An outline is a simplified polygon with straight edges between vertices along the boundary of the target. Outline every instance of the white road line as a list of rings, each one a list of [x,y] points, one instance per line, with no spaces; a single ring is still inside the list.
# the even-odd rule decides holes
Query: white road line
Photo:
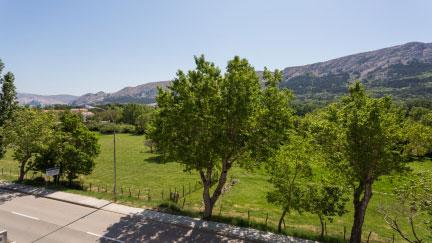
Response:
[[[102,236],[102,235],[97,234],[90,232],[86,232],[86,233],[100,238],[104,238],[115,242],[124,243],[124,241],[121,241],[114,238]]]
[[[27,215],[15,212],[10,212],[13,214],[28,218],[35,220],[41,220],[38,218]]]

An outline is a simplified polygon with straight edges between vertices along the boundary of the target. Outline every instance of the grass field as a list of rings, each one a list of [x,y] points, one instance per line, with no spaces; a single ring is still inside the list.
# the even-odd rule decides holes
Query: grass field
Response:
[[[178,190],[181,196],[184,188],[185,192],[194,191],[180,200],[179,206],[190,214],[196,215],[202,208],[200,187],[196,184],[199,178],[196,173],[184,172],[181,164],[175,163],[160,163],[155,154],[149,153],[149,149],[144,146],[144,137],[120,133],[117,137],[117,181],[119,194],[123,191],[123,195],[119,195],[118,200],[122,203],[137,206],[147,206],[154,207],[163,202],[162,195],[167,198],[170,191]],[[220,219],[236,224],[247,224],[248,214],[252,225],[263,228],[267,216],[269,229],[274,230],[280,213],[280,209],[266,202],[266,194],[271,188],[264,170],[258,169],[252,172],[239,168],[233,168],[229,177],[238,179],[239,183],[232,187],[230,191],[224,195],[215,207],[214,212],[215,217],[221,215]],[[111,135],[98,135],[101,146],[101,153],[96,162],[96,167],[91,175],[80,178],[87,189],[92,183],[92,192],[79,190],[65,189],[72,192],[91,195],[101,198],[111,199],[113,175],[113,151]],[[379,206],[389,203],[393,200],[390,194],[396,182],[390,177],[385,177],[374,185],[374,194],[368,208],[364,229],[365,238],[371,233],[370,242],[391,242],[393,233],[384,221],[382,216],[377,212]],[[286,226],[285,233],[300,236],[311,238],[318,236],[320,227],[318,218],[314,215],[292,213],[286,217]],[[334,222],[327,225],[329,238],[343,239],[344,226],[348,238],[352,220],[352,209],[351,201],[347,204],[349,212],[342,217],[335,218]],[[17,163],[11,159],[11,155],[9,152],[5,159],[0,161],[0,168],[4,168],[4,178],[9,179],[14,178],[7,175],[9,170],[17,171]],[[432,170],[432,161],[410,163],[410,166],[415,170]],[[132,197],[129,197],[129,188],[131,188]],[[396,242],[402,241],[395,235]],[[426,234],[425,228],[419,234]],[[108,194],[103,192],[107,186]],[[136,198],[140,191],[140,199]],[[150,193],[151,200],[147,200]],[[96,192],[98,187],[100,192]]]

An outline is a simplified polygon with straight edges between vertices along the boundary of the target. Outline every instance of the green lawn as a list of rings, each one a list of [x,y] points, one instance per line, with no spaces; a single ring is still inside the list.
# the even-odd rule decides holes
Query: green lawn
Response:
[[[143,145],[144,137],[120,133],[117,137],[117,181],[119,194],[123,188],[123,195],[119,195],[118,200],[123,203],[136,206],[156,206],[162,202],[162,192],[166,199],[170,191],[178,190],[182,195],[184,187],[185,193],[197,186],[198,177],[196,173],[183,172],[183,166],[177,163],[160,163],[155,154],[149,153],[149,149]],[[233,168],[229,178],[239,179],[239,183],[232,187],[221,199],[215,207],[214,214],[229,218],[234,223],[238,223],[242,219],[247,222],[248,212],[251,222],[264,224],[268,214],[268,225],[274,228],[279,217],[280,209],[266,202],[266,194],[271,188],[264,171],[260,169],[250,172],[240,168]],[[108,199],[112,198],[113,164],[113,150],[112,135],[98,135],[101,146],[101,154],[96,161],[96,167],[91,175],[80,178],[88,190],[91,182],[93,192],[67,189],[69,191]],[[398,181],[389,176],[374,184],[374,195],[369,205],[364,228],[365,239],[371,231],[371,242],[390,242],[393,233],[385,223],[382,216],[377,212],[378,207],[392,202],[391,190]],[[286,232],[291,235],[297,235],[307,237],[317,236],[319,232],[319,221],[316,215],[292,213],[286,217]],[[348,204],[349,213],[341,217],[336,218],[334,222],[327,225],[329,236],[343,240],[344,225],[346,229],[348,238],[352,220],[351,200]],[[201,196],[202,191],[198,188],[179,203],[184,210],[195,214],[202,209]],[[12,154],[8,153],[5,159],[0,161],[0,168],[4,168],[3,178],[9,179],[16,178],[8,175],[10,169],[14,175],[17,171],[17,163],[10,158]],[[432,163],[428,161],[411,163],[411,167],[415,170],[432,170]],[[131,188],[132,197],[129,197],[129,188]],[[107,186],[108,194],[103,192]],[[401,241],[396,234],[396,241]],[[140,191],[140,199],[136,198]],[[424,228],[421,234],[426,234]],[[147,199],[150,193],[151,200]],[[100,192],[96,192],[98,187]]]

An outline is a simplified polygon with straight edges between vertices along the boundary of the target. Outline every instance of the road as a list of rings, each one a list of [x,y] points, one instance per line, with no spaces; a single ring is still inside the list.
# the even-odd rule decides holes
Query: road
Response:
[[[0,189],[0,228],[5,228],[8,232],[8,238],[18,243],[33,242],[60,242],[64,243],[69,242],[111,242],[115,243],[130,242],[242,242],[242,240],[229,238],[209,232],[179,226],[171,225],[147,219],[139,215],[125,215],[104,210],[91,208],[45,198],[3,190]]]

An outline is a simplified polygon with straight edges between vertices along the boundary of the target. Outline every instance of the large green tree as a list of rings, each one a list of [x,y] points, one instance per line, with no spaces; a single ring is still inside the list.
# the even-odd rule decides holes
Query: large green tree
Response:
[[[220,196],[230,170],[236,163],[247,166],[252,159],[260,157],[260,160],[264,159],[266,152],[272,144],[271,134],[286,134],[284,130],[289,124],[289,120],[284,126],[280,127],[281,122],[277,121],[278,117],[272,117],[272,113],[268,111],[269,107],[265,107],[265,101],[256,72],[246,59],[236,57],[228,62],[225,74],[221,74],[221,70],[201,56],[195,57],[196,69],[186,73],[179,71],[176,78],[167,90],[160,89],[157,99],[159,108],[153,125],[154,129],[150,136],[157,146],[157,150],[162,154],[163,158],[179,161],[185,165],[186,170],[195,170],[199,173],[203,186],[203,196],[204,206],[203,219],[209,219],[212,215],[213,207]],[[257,131],[271,131],[272,127],[264,125],[261,116],[266,113],[269,120],[273,120],[278,133],[274,132],[265,137],[265,133]],[[280,72],[272,74],[268,71],[266,79],[279,80]],[[266,149],[259,149],[259,146],[268,145]],[[262,140],[255,138],[259,133]],[[267,80],[275,83],[277,81]]]
[[[94,159],[96,158],[100,151],[100,147],[97,141],[97,137],[84,125],[80,116],[70,112],[64,112],[60,117],[59,122],[55,128],[51,140],[47,142],[47,146],[37,155],[35,168],[41,171],[43,171],[51,167],[60,167],[60,176],[56,178],[57,180],[64,175],[70,184],[80,174],[87,175],[91,173],[95,165]]]
[[[312,129],[327,156],[328,166],[343,177],[347,184],[353,188],[354,221],[352,226],[350,242],[355,243],[361,242],[362,228],[368,204],[373,194],[373,184],[382,176],[397,171],[403,170],[404,166],[403,159],[403,137],[402,133],[403,127],[403,121],[397,109],[393,106],[390,98],[372,98],[368,96],[359,81],[349,87],[349,95],[345,97],[337,104],[330,106],[316,118]]]
[[[14,152],[12,157],[19,162],[19,176],[18,180],[19,182],[23,181],[25,174],[30,170],[34,169],[35,164],[34,162],[37,155],[48,145],[52,138],[53,132],[53,128],[55,124],[53,115],[34,109],[24,108],[14,112],[14,120],[7,120],[2,130],[5,137],[6,144],[12,147]]]
[[[0,83],[1,87],[0,100],[0,128],[4,125],[6,121],[11,119],[13,115],[13,112],[17,109],[18,105],[16,99],[16,91],[14,83],[15,78],[13,74],[9,72],[2,76],[2,73],[4,66],[0,59]],[[5,143],[4,138],[0,133],[0,158],[4,157],[5,149]]]

